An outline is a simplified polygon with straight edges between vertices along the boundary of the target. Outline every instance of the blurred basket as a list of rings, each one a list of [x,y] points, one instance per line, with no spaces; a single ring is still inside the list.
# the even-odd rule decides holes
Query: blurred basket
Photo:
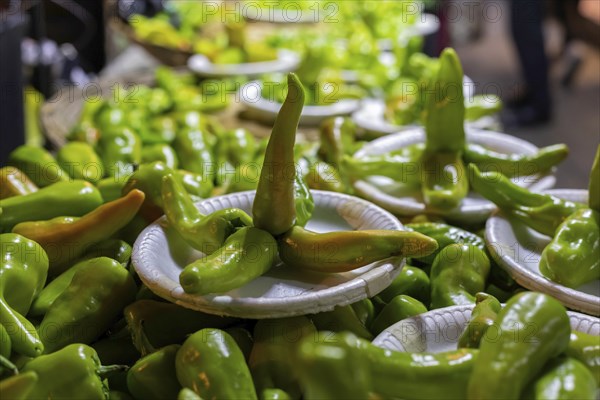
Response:
[[[132,27],[120,18],[116,18],[110,21],[110,28],[118,32],[127,37],[128,40],[144,48],[145,50],[162,63],[169,66],[176,67],[185,66],[189,57],[194,54],[193,52],[180,50],[157,45],[141,40],[136,36]]]

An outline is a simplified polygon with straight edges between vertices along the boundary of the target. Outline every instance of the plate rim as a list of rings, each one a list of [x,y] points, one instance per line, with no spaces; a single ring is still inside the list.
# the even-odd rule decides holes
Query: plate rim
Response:
[[[219,77],[248,76],[255,76],[267,73],[293,71],[298,67],[300,60],[300,55],[292,50],[284,49],[277,49],[277,58],[274,60],[263,61],[250,63],[224,64],[215,64],[209,61],[204,55],[196,53],[189,57],[186,64],[190,71],[198,75],[208,77]],[[202,68],[198,66],[196,60],[202,60],[208,67]]]
[[[600,297],[577,290],[554,282],[525,268],[508,254],[499,255],[496,246],[493,246],[489,243],[499,243],[497,232],[498,228],[497,225],[500,220],[505,221],[509,220],[500,212],[496,212],[487,220],[484,234],[486,246],[494,260],[498,263],[522,286],[530,290],[538,291],[549,294],[556,298],[570,308],[595,315],[600,316]],[[543,191],[543,193],[553,194],[559,197],[568,193],[583,198],[587,197],[588,190],[584,189],[562,189],[558,188]]]
[[[144,261],[152,252],[147,237],[157,234],[166,217],[162,216],[144,229],[135,241],[132,254],[132,264],[144,284],[153,292],[162,298],[184,307],[213,314],[256,319],[277,318],[301,315],[331,310],[337,306],[347,305],[368,297],[372,297],[389,285],[400,272],[406,263],[406,258],[390,258],[374,262],[374,267],[342,284],[348,286],[343,288],[338,285],[309,294],[310,305],[301,303],[306,302],[307,295],[299,295],[287,297],[265,299],[261,297],[253,298],[246,297],[239,299],[228,296],[214,296],[211,300],[204,296],[196,296],[187,294],[182,290],[180,284],[161,274],[156,274],[157,268],[144,268]],[[337,198],[345,202],[352,201],[371,209],[399,230],[403,230],[403,224],[393,215],[379,206],[360,198],[350,195],[327,191],[311,190],[314,196],[321,196],[325,199]],[[196,203],[197,207],[221,201],[225,198],[235,201],[235,197],[254,195],[255,191],[245,191],[209,198]],[[267,303],[278,307],[273,311],[269,311]],[[161,279],[176,285],[164,286]],[[337,298],[335,304],[327,303],[330,298]],[[296,308],[290,307],[296,303]],[[292,304],[289,299],[295,300]],[[216,297],[218,302],[213,302]]]

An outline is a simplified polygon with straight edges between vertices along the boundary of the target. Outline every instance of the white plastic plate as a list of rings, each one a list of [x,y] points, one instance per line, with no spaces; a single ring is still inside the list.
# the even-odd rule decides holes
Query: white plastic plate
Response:
[[[278,56],[276,60],[251,63],[229,64],[213,64],[206,56],[199,54],[195,54],[188,59],[188,68],[198,75],[205,77],[230,77],[241,76],[256,77],[263,74],[294,71],[298,66],[300,61],[300,57],[297,53],[287,50],[278,50],[277,54]]]
[[[254,117],[264,122],[273,122],[283,104],[261,97],[262,87],[260,81],[252,81],[242,86],[240,90],[240,98]],[[356,99],[344,99],[335,101],[328,105],[320,106],[308,105],[303,108],[300,120],[301,125],[310,126],[319,125],[324,119],[335,116],[344,115],[349,115],[359,107],[360,101]]]
[[[354,188],[360,196],[398,215],[411,216],[433,211],[427,210],[422,198],[420,190],[408,189],[388,178],[375,176],[354,182]],[[536,146],[528,142],[510,135],[491,131],[476,130],[466,127],[466,138],[468,142],[479,144],[496,151],[503,153],[532,154],[539,150]],[[353,156],[360,157],[378,155],[417,143],[422,143],[425,139],[424,129],[420,126],[397,133],[379,138],[367,144]],[[464,222],[477,223],[485,221],[496,208],[496,206],[476,193],[471,191],[458,207],[440,215],[452,221],[459,220]],[[555,177],[550,173],[543,175],[514,177],[513,181],[521,186],[537,191],[551,188],[555,183]]]
[[[201,296],[186,294],[179,283],[179,274],[187,264],[201,257],[201,253],[189,247],[167,223],[164,216],[143,230],[135,243],[132,258],[133,264],[142,281],[158,296],[185,307],[213,314],[259,319],[285,317],[332,310],[336,306],[346,305],[377,294],[389,285],[404,266],[404,258],[391,258],[373,263],[359,269],[344,273],[326,274],[295,270],[280,264],[273,266],[269,272],[240,288],[221,294]],[[390,213],[364,200],[351,196],[325,191],[312,191],[315,202],[315,211],[306,228],[318,232],[341,230],[356,230],[375,229],[404,230],[402,224]],[[251,213],[255,191],[248,191],[207,199],[196,205],[204,213],[210,213],[220,209],[236,207]]]
[[[402,320],[384,330],[372,341],[376,346],[394,351],[416,353],[424,352],[437,353],[456,350],[459,338],[470,320],[473,304],[463,306],[454,306],[433,310],[423,314]],[[571,329],[593,335],[600,336],[600,319],[591,316],[569,311],[568,313],[571,324]]]
[[[539,263],[542,251],[552,239],[529,228],[519,221],[508,218],[500,212],[491,217],[486,224],[485,237],[487,246],[493,258],[508,271],[511,276],[522,286],[532,290],[546,293],[556,298],[566,306],[589,314],[600,315],[600,280],[587,283],[576,289],[569,288],[554,282],[544,277],[539,270]],[[556,189],[545,192],[561,198],[577,202],[587,203],[588,195],[586,190]]]

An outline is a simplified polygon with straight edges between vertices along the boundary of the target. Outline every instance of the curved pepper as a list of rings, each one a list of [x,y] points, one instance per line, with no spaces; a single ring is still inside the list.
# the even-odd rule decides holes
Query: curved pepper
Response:
[[[275,121],[266,151],[262,168],[252,209],[253,218],[255,226],[276,236],[284,233],[290,229],[296,221],[296,217],[294,197],[294,185],[296,173],[296,167],[294,161],[294,148],[296,132],[303,107],[305,94],[301,83],[295,74],[291,73],[288,76],[288,93]]]
[[[208,215],[204,215],[198,210],[180,182],[171,175],[167,175],[163,178],[162,187],[162,201],[165,214],[169,223],[183,238],[190,246],[207,254],[211,254],[221,248],[229,236],[234,232],[235,228],[252,225],[252,219],[242,210],[235,208],[222,209]]]
[[[386,258],[399,256],[403,257],[422,256],[429,254],[437,248],[437,244],[434,240],[415,232],[383,230],[368,230],[321,233],[311,232],[295,225],[278,240],[280,259],[289,267],[312,270],[322,272],[340,272],[349,271]]]
[[[469,169],[472,188],[478,193],[495,204],[503,211],[514,217],[532,229],[549,236],[553,236],[560,224],[570,215],[584,205],[545,194],[534,193],[517,185],[498,172],[480,172],[476,165],[470,164]]]
[[[598,146],[595,157],[590,174],[589,184],[588,191],[588,204],[590,208],[600,213],[600,146]]]
[[[124,315],[134,344],[143,356],[153,352],[157,348],[163,347],[172,344],[180,343],[189,335],[201,329],[209,327],[225,328],[235,323],[238,319],[207,314],[182,307],[172,303],[168,303],[152,300],[138,300],[125,308]]]
[[[149,163],[158,161],[163,162],[169,167],[173,169],[177,168],[179,164],[176,152],[172,147],[167,144],[161,143],[142,147],[142,163]]]
[[[31,371],[26,372],[4,379],[0,380],[0,393],[2,394],[2,398],[8,400],[26,400],[32,398],[30,394],[39,380],[37,372]]]
[[[430,275],[431,283],[431,309],[441,308],[454,305],[475,304],[475,294],[484,290],[486,281],[490,270],[490,261],[484,251],[474,245],[468,245],[452,244],[444,248],[436,257],[432,266]]]
[[[117,127],[119,126],[110,129],[104,130],[98,142],[96,149],[102,160],[106,174],[110,177],[114,177],[118,179],[133,172],[134,166],[140,164],[141,160],[141,141],[136,133],[127,127]]]
[[[375,318],[370,327],[370,329],[373,335],[378,335],[387,328],[396,323],[404,319],[427,312],[426,306],[418,300],[406,295],[398,295],[391,300],[379,313]]]
[[[481,340],[487,330],[494,322],[502,307],[499,301],[493,296],[482,292],[476,294],[476,303],[471,314],[471,318],[467,326],[459,338],[458,347],[461,348],[478,348]]]
[[[466,142],[464,130],[465,109],[463,91],[463,71],[458,56],[452,48],[445,48],[439,58],[440,67],[437,76],[432,83],[432,88],[436,90],[427,97],[427,105],[425,111],[425,123],[426,141],[425,150],[421,157],[422,179],[422,194],[426,205],[431,208],[443,210],[451,209],[459,205],[468,192],[468,179],[462,157],[462,153]]]
[[[55,183],[70,180],[69,174],[62,169],[52,155],[48,151],[41,147],[27,145],[23,145],[18,147],[9,154],[8,164],[17,168],[27,175],[38,187],[45,187]]]
[[[0,199],[16,196],[26,195],[37,191],[38,189],[36,185],[21,171],[17,167],[7,166],[0,169]]]
[[[176,355],[181,346],[177,344],[167,346],[152,353],[140,359],[131,367],[127,373],[127,388],[135,400],[150,400],[175,399],[180,391],[181,386],[177,379],[175,371],[175,363]]]
[[[66,215],[79,216],[83,215],[102,205],[103,200],[98,189],[88,182],[80,180],[69,182],[60,182],[41,189],[36,192],[21,196],[12,197],[0,200],[0,207],[3,211],[0,221],[0,231],[7,231],[17,224],[26,221],[38,221]]]
[[[523,390],[543,368],[547,361],[563,352],[567,349],[571,330],[569,318],[564,307],[556,300],[547,295],[533,292],[526,292],[514,296],[500,312],[496,320],[481,340],[479,357],[475,364],[468,386],[468,399],[497,399],[518,398]]]
[[[388,287],[378,294],[378,297],[385,302],[388,303],[398,295],[406,295],[414,298],[425,304],[429,304],[430,300],[431,285],[429,276],[422,270],[418,268],[406,265],[399,274]]]
[[[569,345],[565,353],[568,356],[577,359],[586,365],[593,374],[597,382],[598,387],[600,387],[600,341],[598,340],[598,336],[587,334],[576,331],[572,331],[570,337]]]
[[[104,167],[100,158],[96,153],[94,149],[90,144],[83,142],[68,142],[57,152],[57,162],[69,175],[72,179],[82,179],[94,183],[96,183],[104,177]]]
[[[600,213],[588,208],[583,208],[576,211],[565,219],[559,226],[551,242],[543,249],[539,265],[540,272],[549,279],[567,287],[575,288],[585,283],[600,279]]]
[[[138,190],[134,190],[121,198],[105,204],[80,218],[74,217],[59,217],[46,221],[24,222],[14,226],[13,231],[39,243],[47,251],[50,261],[50,275],[58,275],[69,267],[71,262],[78,258],[91,246],[111,236],[131,221],[139,209],[145,197],[144,193]]]
[[[185,267],[179,277],[180,283],[186,293],[204,295],[210,293],[222,293],[242,286],[260,276],[270,269],[274,262],[277,250],[277,244],[275,240],[268,232],[252,227],[243,227],[228,237],[221,248],[209,255],[193,262]]]
[[[35,357],[43,352],[44,346],[34,326],[24,317],[28,312],[33,300],[40,292],[45,285],[48,269],[48,257],[42,247],[33,241],[14,233],[0,234],[1,259],[0,270],[0,322],[6,330],[11,340],[13,350],[26,356]]]
[[[350,304],[346,306],[337,306],[331,311],[324,312],[313,314],[309,316],[319,331],[341,332],[346,331],[350,332],[359,337],[369,340],[373,340],[373,335],[362,322],[358,317],[354,309]]]
[[[475,163],[481,171],[496,171],[508,177],[536,175],[547,171],[561,162],[568,156],[569,150],[567,146],[563,144],[559,144],[545,147],[540,149],[534,154],[505,154],[489,150],[482,146],[477,144],[470,143],[466,145],[463,158],[465,163]]]
[[[342,161],[342,157],[346,154],[351,154],[354,143],[354,135],[356,127],[351,118],[345,117],[333,117],[325,120],[321,125],[319,130],[320,134],[320,145],[317,154],[319,158],[325,162],[338,168],[340,168]]]
[[[116,261],[106,257],[100,257],[88,263],[76,272],[67,288],[52,303],[44,317],[39,328],[40,336],[48,353],[60,349],[69,344],[76,343],[89,344],[107,330],[115,319],[120,315],[123,309],[134,300],[137,289],[134,280],[127,270]]]
[[[244,358],[243,354],[231,336],[225,332],[217,329],[207,328],[199,331],[190,336],[182,345],[176,356],[175,368],[178,380],[183,386],[191,389],[203,398],[210,399],[242,399],[257,400],[256,393],[250,372]]]
[[[584,364],[573,358],[565,357],[560,357],[550,361],[542,373],[529,387],[524,393],[524,397],[528,399],[539,400],[552,400],[556,399],[569,400],[592,399],[596,397],[596,381],[594,377]]]
[[[316,336],[317,330],[311,321],[305,316],[259,320],[254,327],[254,342],[248,363],[258,393],[260,393],[270,388],[278,388],[287,392],[291,398],[298,399],[301,395],[301,390],[298,381],[298,372],[294,359],[296,348],[301,339],[307,337],[312,339]]]
[[[90,347],[83,344],[73,344],[51,354],[40,356],[28,362],[23,369],[23,373],[32,371],[38,374],[38,380],[27,397],[33,399],[64,398],[78,398],[94,400],[109,400],[109,390],[103,379],[105,375],[124,368],[120,366],[101,366],[100,361],[95,351]],[[56,373],[62,370],[66,373]]]

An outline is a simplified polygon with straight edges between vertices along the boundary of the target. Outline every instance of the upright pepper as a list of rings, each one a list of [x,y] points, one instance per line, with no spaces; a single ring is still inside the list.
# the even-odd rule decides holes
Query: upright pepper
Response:
[[[37,186],[21,171],[17,167],[7,166],[0,169],[0,199],[16,196],[20,196],[32,193],[38,190]]]
[[[181,183],[172,176],[168,175],[163,178],[162,187],[162,196],[163,208],[170,225],[178,232],[189,245],[206,254],[212,254],[220,248],[237,227],[252,226],[252,219],[243,211],[236,208],[229,208],[216,211],[208,215],[203,215],[196,207],[190,197],[183,188]]]
[[[191,389],[203,398],[212,399],[231,399],[242,398],[252,400],[257,400],[256,393],[250,372],[244,358],[243,354],[231,336],[225,332],[217,329],[206,328],[199,331],[187,338],[176,355],[175,367],[178,380],[183,386]]]
[[[490,269],[490,261],[484,251],[473,245],[452,244],[444,248],[436,257],[432,266],[430,275],[431,283],[431,308],[435,309],[455,305],[474,304],[476,293],[483,291]]]
[[[540,376],[535,379],[525,391],[522,398],[526,398],[536,400],[551,400],[556,399],[567,400],[592,399],[596,397],[596,381],[594,377],[584,364],[574,358],[566,357],[559,357],[550,361]]]
[[[466,145],[463,158],[465,163],[475,163],[481,171],[496,171],[508,177],[534,175],[548,171],[561,162],[568,156],[569,150],[567,146],[563,144],[559,144],[545,147],[533,154],[506,154],[493,151],[477,144],[470,143]]]
[[[150,400],[175,399],[182,388],[177,379],[175,371],[175,363],[176,355],[181,346],[177,344],[173,344],[158,350],[138,360],[129,370],[127,374],[127,387],[132,395],[136,400]]]
[[[423,270],[409,265],[405,265],[399,274],[388,287],[378,294],[378,297],[385,302],[388,303],[394,298],[399,295],[406,295],[414,298],[425,304],[429,304],[430,300],[430,278]]]
[[[73,141],[65,144],[57,153],[57,162],[69,175],[72,179],[81,179],[96,183],[104,177],[104,167],[100,158],[96,153],[93,147],[89,143]]]
[[[22,171],[39,187],[45,187],[57,182],[68,181],[70,180],[69,174],[62,169],[52,155],[48,151],[41,147],[27,145],[23,145],[18,147],[10,153],[8,163]]]
[[[44,347],[34,326],[24,317],[28,312],[32,302],[42,289],[46,281],[48,269],[48,258],[43,248],[33,241],[14,233],[0,234],[1,259],[0,270],[0,323],[6,330],[10,338],[13,350],[26,356],[35,357],[43,353]]]
[[[195,261],[185,267],[178,278],[185,292],[201,295],[212,293],[222,293],[242,286],[260,276],[270,269],[274,262],[277,250],[277,244],[275,240],[268,232],[252,227],[243,227],[227,238],[222,247],[210,255]]]
[[[570,215],[584,205],[559,198],[551,195],[534,193],[517,185],[498,172],[480,172],[475,165],[469,164],[469,177],[471,181],[472,188],[481,195],[494,203],[503,211],[514,217],[531,228],[543,234],[550,236],[554,235],[559,225]]]
[[[476,294],[476,303],[471,314],[471,318],[467,326],[459,338],[458,347],[461,348],[478,348],[481,340],[487,330],[494,322],[501,309],[501,304],[495,297],[486,293],[481,292]]]
[[[45,220],[64,215],[79,216],[86,214],[102,204],[103,200],[98,189],[88,182],[78,180],[70,182],[60,182],[26,195],[12,197],[0,200],[0,207],[3,211],[0,221],[0,231],[7,231],[20,222],[29,221]]]
[[[514,296],[500,312],[496,320],[481,340],[479,357],[476,362],[469,381],[468,399],[493,399],[519,398],[522,391],[543,368],[547,361],[567,350],[571,329],[569,319],[565,309],[558,301],[547,295],[533,292],[526,292]]]
[[[314,338],[317,332],[312,322],[305,315],[291,318],[271,319],[259,320],[254,327],[254,343],[248,364],[258,393],[270,388],[278,388],[287,392],[291,398],[298,399],[302,395],[298,380],[298,372],[294,359],[296,349],[301,340],[306,337]]]
[[[380,230],[347,231],[323,233],[315,233],[295,225],[291,230],[285,233],[278,241],[280,258],[289,267],[325,272],[340,272],[349,271],[386,258],[399,256],[403,257],[424,256],[431,253],[437,248],[437,244],[434,240],[415,232]]]
[[[59,217],[46,221],[24,222],[17,225],[13,228],[13,232],[20,234],[37,242],[47,251],[50,261],[50,275],[57,275],[63,272],[92,245],[108,238],[130,222],[136,214],[144,200],[145,194],[138,190],[133,190],[123,197],[103,205],[80,218],[74,217]]]
[[[125,308],[124,314],[134,344],[143,356],[153,352],[157,348],[163,347],[172,344],[180,343],[189,335],[201,329],[210,327],[225,328],[235,323],[238,319],[207,314],[182,307],[172,303],[168,303],[151,300],[138,300]]]
[[[256,227],[265,230],[275,236],[282,234],[289,230],[296,221],[296,215],[294,197],[294,185],[296,173],[296,167],[294,161],[294,146],[297,128],[304,103],[305,94],[301,83],[295,74],[291,73],[288,76],[288,93],[274,124],[270,139],[266,151],[264,161],[252,209],[254,223]]]
[[[406,295],[399,295],[395,297],[378,313],[370,327],[371,332],[375,335],[379,335],[383,331],[390,326],[404,319],[427,312],[427,307],[418,300]]]
[[[598,387],[600,387],[600,341],[598,340],[598,336],[587,334],[576,331],[572,331],[570,337],[569,345],[565,353],[568,356],[577,359],[586,365],[590,370],[596,379]]]
[[[40,325],[40,336],[48,353],[60,349],[69,344],[76,343],[89,344],[107,330],[126,306],[134,300],[137,289],[132,277],[126,269],[116,261],[102,256],[94,263],[88,263],[76,272],[67,288],[56,299],[49,308]]]
[[[73,344],[51,354],[40,356],[28,362],[23,369],[23,373],[31,371],[37,373],[38,379],[28,397],[32,399],[53,398],[59,399],[74,398],[83,398],[93,400],[109,400],[109,390],[104,381],[104,375],[123,369],[123,366],[101,366],[100,361],[95,351],[90,347],[83,344]]]
[[[463,89],[463,73],[459,58],[453,49],[445,48],[439,58],[440,66],[437,77],[431,85],[435,92],[429,94],[427,101],[425,123],[426,141],[425,150],[421,158],[422,177],[422,194],[426,205],[435,209],[448,210],[458,206],[466,195],[469,187],[462,155],[465,144],[464,122],[465,112]]]

